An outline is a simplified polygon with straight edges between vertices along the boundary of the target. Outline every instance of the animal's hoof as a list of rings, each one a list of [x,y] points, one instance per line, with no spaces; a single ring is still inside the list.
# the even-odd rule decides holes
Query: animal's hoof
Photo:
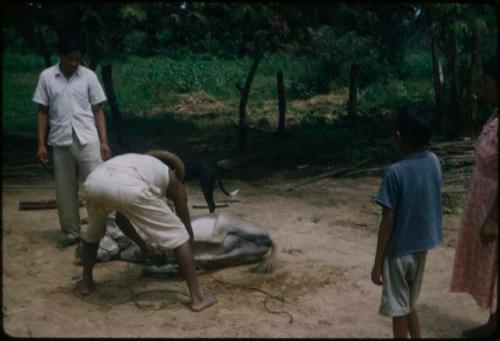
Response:
[[[274,269],[272,264],[264,262],[262,262],[253,267],[251,269],[250,267],[250,272],[255,273],[272,273]]]

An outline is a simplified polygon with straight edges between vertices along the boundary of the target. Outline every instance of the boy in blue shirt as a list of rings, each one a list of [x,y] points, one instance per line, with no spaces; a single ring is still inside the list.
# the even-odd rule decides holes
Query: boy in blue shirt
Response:
[[[423,108],[415,107],[408,107],[397,113],[392,143],[397,152],[404,156],[402,160],[388,167],[385,171],[376,202],[382,206],[382,219],[379,230],[375,260],[371,275],[372,281],[377,285],[382,285],[382,297],[379,313],[386,316],[391,316],[393,320],[393,333],[395,338],[407,338],[409,333],[412,338],[422,338],[415,306],[422,281],[427,251],[442,242],[442,211],[441,202],[442,174],[439,161],[434,153],[427,151],[425,147],[432,135],[432,114]]]

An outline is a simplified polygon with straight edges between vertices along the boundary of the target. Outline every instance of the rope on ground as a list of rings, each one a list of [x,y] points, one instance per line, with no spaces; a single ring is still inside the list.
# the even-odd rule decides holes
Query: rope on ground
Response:
[[[286,314],[289,318],[289,324],[292,324],[294,320],[292,315],[289,313],[285,311],[278,311],[269,309],[266,304],[268,299],[272,298],[277,300],[283,303],[285,303],[285,301],[284,297],[278,295],[274,295],[262,289],[248,286],[241,284],[234,284],[222,281],[213,277],[212,278],[213,280],[218,283],[222,285],[228,287],[226,286],[236,287],[242,289],[260,292],[268,296],[264,299],[263,303],[265,308],[269,313],[276,314]]]
[[[267,300],[271,297],[266,297],[264,300],[264,306],[267,311],[274,314],[284,314],[288,315],[289,319],[289,324],[292,324],[294,320],[292,315],[289,313],[285,311],[278,311],[269,309],[266,304]]]
[[[167,306],[167,304],[160,304],[157,308],[147,304],[140,303],[138,296],[155,292],[162,292],[160,293],[169,292],[184,295],[186,294],[173,290],[155,289],[138,292],[136,292],[131,288],[138,280],[128,282],[126,285],[118,285],[119,287],[127,289],[131,296],[117,303],[108,304],[96,301],[89,300],[86,296],[80,294],[72,288],[60,287],[55,288],[49,295],[57,293],[70,294],[87,303],[103,307],[111,307],[128,303],[133,301],[136,307],[142,310],[152,310],[157,311],[161,310]],[[271,298],[279,301],[285,304],[285,298],[281,296],[272,294],[265,290],[259,288],[247,286],[243,284],[236,284],[230,283],[217,279],[212,276],[210,276],[214,281],[226,287],[234,287],[246,290],[256,291],[269,296],[264,299],[263,304],[267,312],[274,314],[286,314],[289,318],[289,324],[292,324],[294,320],[292,315],[285,311],[279,311],[270,309],[267,305],[268,300]],[[127,277],[130,278],[130,266],[127,261]],[[202,267],[198,266],[199,269],[210,274],[210,272]]]
[[[152,310],[157,311],[165,308],[168,304],[161,304],[157,307],[142,303],[138,298],[142,295],[158,292],[161,293],[169,292],[184,295],[185,297],[185,294],[181,292],[172,290],[157,289],[147,290],[139,292],[133,291],[132,286],[139,280],[134,280],[130,281],[124,285],[117,285],[118,287],[126,289],[130,293],[129,297],[118,302],[115,302],[110,304],[92,300],[88,299],[87,296],[78,293],[78,291],[71,287],[57,287],[48,294],[51,295],[60,293],[74,296],[83,301],[90,304],[98,306],[107,308],[132,302],[140,309],[145,310]],[[126,272],[128,278],[131,278],[130,266],[127,262],[127,268]]]

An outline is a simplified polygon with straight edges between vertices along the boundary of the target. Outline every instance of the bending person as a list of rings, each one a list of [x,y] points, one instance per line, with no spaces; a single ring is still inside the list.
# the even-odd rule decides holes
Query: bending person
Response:
[[[155,156],[129,153],[108,160],[94,170],[84,183],[89,219],[88,227],[82,227],[82,256],[83,270],[82,279],[76,284],[75,289],[84,295],[90,294],[96,287],[93,277],[93,271],[100,239],[105,235],[107,215],[114,211],[118,212],[116,222],[125,235],[135,242],[147,257],[154,257],[153,247],[147,245],[140,233],[160,249],[174,250],[179,267],[188,284],[191,298],[191,310],[199,311],[216,303],[215,297],[209,294],[203,294],[199,288],[194,259],[194,238],[187,203],[187,194],[181,182],[184,175],[183,166],[160,161]],[[174,204],[176,215],[167,206],[165,198],[172,200]]]

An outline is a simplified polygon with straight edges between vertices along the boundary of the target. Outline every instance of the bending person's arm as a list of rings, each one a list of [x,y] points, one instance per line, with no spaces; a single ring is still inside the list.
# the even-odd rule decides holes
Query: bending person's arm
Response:
[[[191,239],[191,243],[194,243],[194,236],[192,228],[191,223],[188,206],[187,205],[187,195],[186,191],[184,187],[180,182],[175,175],[173,171],[169,170],[169,179],[170,179],[166,194],[167,198],[171,199],[174,203],[176,215],[177,215],[185,226],[188,233]]]

